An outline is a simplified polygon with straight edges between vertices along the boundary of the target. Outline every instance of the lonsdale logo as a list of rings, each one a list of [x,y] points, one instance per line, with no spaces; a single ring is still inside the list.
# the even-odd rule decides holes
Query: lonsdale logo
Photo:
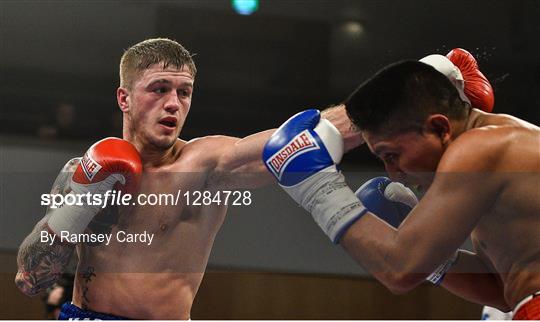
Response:
[[[85,153],[85,154],[81,162],[82,162],[82,169],[89,181],[93,181],[92,180],[97,173],[102,168],[101,165],[91,158],[91,156],[87,153]]]
[[[308,130],[305,130],[300,133],[294,137],[284,146],[267,160],[266,163],[268,167],[274,174],[278,179],[281,179],[282,173],[284,168],[293,160],[300,155],[315,149],[318,149],[319,147],[315,139]]]

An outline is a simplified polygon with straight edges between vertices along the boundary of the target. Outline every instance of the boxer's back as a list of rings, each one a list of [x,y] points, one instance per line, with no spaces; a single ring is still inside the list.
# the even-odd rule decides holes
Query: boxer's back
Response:
[[[175,205],[140,205],[129,209],[125,208],[120,209],[117,220],[110,233],[114,235],[109,245],[96,245],[84,244],[79,247],[79,261],[74,300],[74,304],[85,309],[133,318],[151,319],[155,318],[188,319],[192,303],[203,276],[214,239],[224,219],[227,206],[214,204],[207,206],[187,205],[186,192],[191,193],[207,190],[205,160],[201,160],[201,150],[208,146],[203,142],[196,142],[193,147],[186,144],[175,163],[170,166],[145,170],[139,195],[162,194],[171,194],[175,196],[180,191],[179,203]],[[151,245],[146,242],[119,242],[114,236],[120,231],[132,234],[145,232],[154,236]],[[109,215],[115,216],[113,209]]]
[[[492,116],[490,121],[498,123],[496,127],[487,130],[491,132],[495,148],[502,152],[497,154],[497,163],[493,175],[502,176],[504,184],[490,212],[484,215],[473,232],[472,238],[477,250],[487,256],[505,284],[505,297],[510,304],[514,305],[523,298],[540,289],[540,234],[540,200],[538,190],[540,186],[540,129],[526,122],[520,123],[514,119]]]

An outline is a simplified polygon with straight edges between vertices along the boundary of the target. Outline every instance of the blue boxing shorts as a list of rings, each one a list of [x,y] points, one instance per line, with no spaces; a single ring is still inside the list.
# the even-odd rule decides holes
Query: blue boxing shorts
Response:
[[[60,320],[130,320],[127,318],[121,317],[102,313],[86,310],[84,310],[68,302],[62,305],[61,311],[58,318]]]

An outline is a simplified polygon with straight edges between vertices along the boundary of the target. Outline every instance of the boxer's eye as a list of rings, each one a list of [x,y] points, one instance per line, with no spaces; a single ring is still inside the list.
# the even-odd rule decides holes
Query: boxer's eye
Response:
[[[159,87],[153,90],[155,93],[162,94],[167,92],[169,90],[165,87]]]
[[[383,161],[387,163],[394,163],[397,159],[398,156],[397,153],[386,153],[383,157]]]
[[[179,95],[183,97],[189,97],[190,95],[190,91],[188,90],[179,90]]]

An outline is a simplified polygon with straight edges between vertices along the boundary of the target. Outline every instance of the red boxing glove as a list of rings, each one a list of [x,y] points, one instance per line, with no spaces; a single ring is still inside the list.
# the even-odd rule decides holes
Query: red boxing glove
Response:
[[[132,144],[122,139],[112,137],[101,140],[92,145],[85,154],[75,172],[72,179],[75,182],[81,184],[94,184],[102,181],[113,175],[118,178],[118,182],[122,184],[119,189],[125,191],[132,191],[137,186],[142,170],[142,163],[138,152]]]
[[[479,69],[476,59],[467,51],[461,48],[457,48],[450,51],[446,56],[461,72],[464,80],[464,93],[471,102],[472,107],[478,108],[489,113],[493,110],[494,102],[494,93],[491,85],[487,79]]]
[[[108,191],[113,189],[120,183],[119,189],[131,193],[137,189],[142,170],[142,163],[138,152],[132,144],[127,141],[117,138],[106,138],[96,143],[87,151],[77,167],[70,181],[71,194],[75,196],[96,195],[101,195],[101,199],[105,198]],[[101,205],[90,201],[86,198],[75,204],[67,205],[53,211],[47,223],[51,231],[61,236],[63,232],[74,233],[82,233],[93,218],[101,210]]]

